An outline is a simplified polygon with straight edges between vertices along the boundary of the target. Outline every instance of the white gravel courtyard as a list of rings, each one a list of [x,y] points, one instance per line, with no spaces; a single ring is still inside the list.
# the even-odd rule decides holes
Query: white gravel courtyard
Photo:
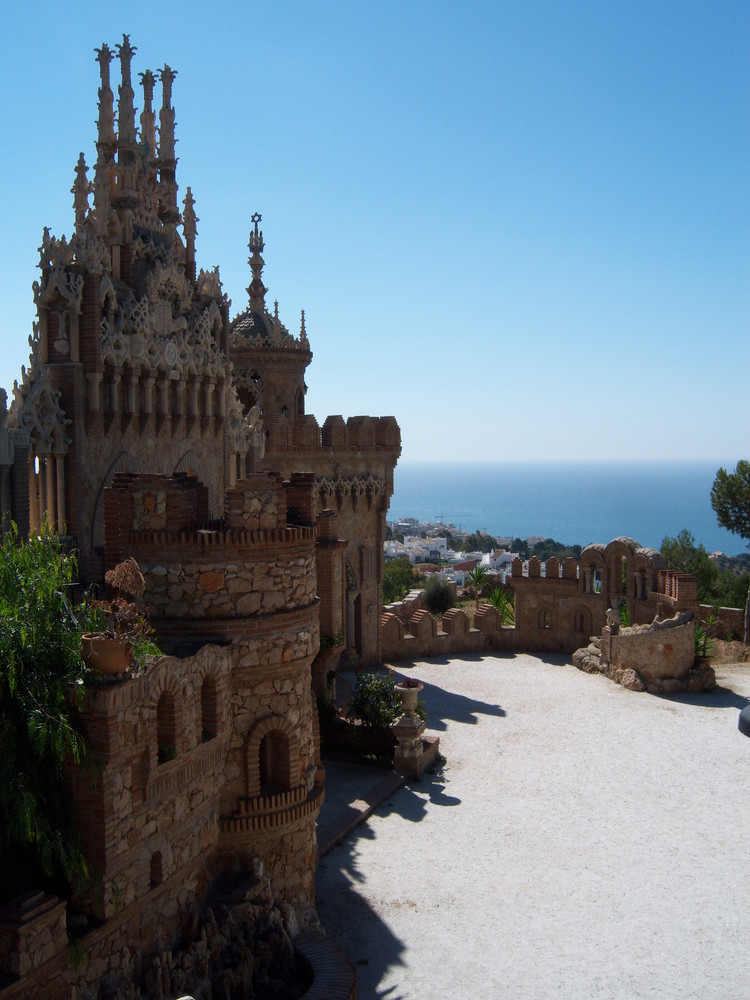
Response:
[[[440,734],[444,769],[398,791],[320,863],[317,875],[319,916],[328,934],[342,945],[357,966],[360,1000],[435,998],[659,998],[743,1000],[750,998],[750,741],[737,730],[738,712],[750,699],[750,665],[716,667],[720,688],[712,694],[660,697],[626,691],[605,678],[580,673],[562,656],[494,655],[423,662],[398,671],[424,681],[428,731]]]

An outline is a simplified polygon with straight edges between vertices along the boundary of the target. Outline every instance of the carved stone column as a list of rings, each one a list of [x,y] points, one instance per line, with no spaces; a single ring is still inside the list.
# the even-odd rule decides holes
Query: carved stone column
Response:
[[[111,375],[111,379],[109,387],[110,403],[110,413],[115,414],[119,413],[119,388],[121,380],[121,372],[113,372]]]
[[[57,529],[60,534],[64,534],[66,530],[65,478],[65,456],[61,454],[55,454],[55,461],[56,484],[57,494]]]
[[[0,526],[0,531],[5,531],[9,526],[12,514],[11,473],[11,467],[6,464],[0,467],[0,514],[2,518],[2,522]]]
[[[198,383],[196,378],[191,378],[188,388],[188,417],[195,418],[199,416],[198,397]]]
[[[215,387],[215,383],[211,380],[207,380],[204,385],[204,413],[207,418],[213,417],[213,395]]]
[[[86,378],[88,386],[88,407],[91,412],[99,412],[100,408],[100,388],[103,376],[101,371],[86,372]]]
[[[151,415],[153,411],[153,389],[156,380],[154,376],[149,375],[143,378],[143,413],[147,416]]]
[[[159,379],[158,383],[159,405],[158,415],[165,417],[169,415],[169,395],[170,381],[167,375],[162,375]]]
[[[131,372],[128,378],[126,388],[126,414],[136,414],[137,410],[137,388],[139,379],[137,372]]]
[[[44,462],[44,473],[45,495],[47,516],[50,526],[54,529],[57,523],[56,504],[56,497],[57,495],[55,477],[55,468],[52,455],[46,455]]]

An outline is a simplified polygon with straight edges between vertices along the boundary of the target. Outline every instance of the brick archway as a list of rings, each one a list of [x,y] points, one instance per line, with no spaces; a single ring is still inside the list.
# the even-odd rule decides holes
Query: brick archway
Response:
[[[289,791],[299,784],[300,768],[300,761],[298,740],[292,726],[285,718],[278,716],[269,716],[259,721],[249,732],[245,745],[245,759],[247,798],[254,798],[262,794],[262,789],[269,774],[273,775],[277,783]],[[266,775],[261,766],[261,747],[263,743],[267,759]]]

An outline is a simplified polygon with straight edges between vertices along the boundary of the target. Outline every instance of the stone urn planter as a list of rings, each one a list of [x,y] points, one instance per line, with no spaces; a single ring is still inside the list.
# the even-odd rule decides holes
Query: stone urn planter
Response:
[[[421,682],[411,679],[406,680],[395,684],[395,688],[401,699],[402,710],[404,715],[412,716],[416,714],[416,708],[419,695],[425,686]]]
[[[81,656],[86,666],[107,675],[115,675],[123,673],[128,669],[132,660],[133,645],[128,639],[97,634],[83,634],[81,648]]]

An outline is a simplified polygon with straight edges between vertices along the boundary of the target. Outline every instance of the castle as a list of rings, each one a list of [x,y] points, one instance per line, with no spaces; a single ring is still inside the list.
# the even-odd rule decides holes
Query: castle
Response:
[[[315,822],[324,794],[314,691],[343,656],[368,665],[382,660],[380,600],[385,519],[401,437],[394,417],[329,416],[322,425],[305,412],[305,371],[312,358],[303,315],[297,337],[266,306],[259,214],[251,219],[249,307],[232,321],[217,269],[196,269],[196,206],[189,186],[178,204],[171,67],[141,73],[142,109],[137,120],[131,66],[135,50],[126,35],[116,49],[121,78],[116,102],[109,76],[115,52],[105,44],[96,51],[100,74],[96,151],[92,179],[82,153],[74,170],[74,235],[68,240],[43,232],[30,365],[0,410],[0,512],[27,536],[47,520],[78,551],[81,580],[102,582],[105,571],[132,554],[142,567],[152,622],[164,647],[177,653],[152,662],[144,673],[88,687],[80,713],[97,758],[97,774],[70,767],[86,853],[96,877],[74,891],[74,907],[99,926],[86,937],[87,968],[73,971],[68,960],[64,904],[31,892],[0,913],[0,974],[9,977],[2,996],[64,996],[93,987],[123,951],[122,974],[185,926],[217,872],[262,866],[274,897],[294,905],[302,916],[314,907]],[[161,106],[153,106],[156,83],[161,84]]]
[[[380,614],[385,519],[401,437],[394,417],[328,416],[322,424],[305,412],[306,370],[312,358],[303,312],[297,336],[266,305],[261,217],[251,218],[249,307],[232,320],[217,271],[196,268],[197,215],[191,189],[177,199],[172,68],[141,73],[142,109],[137,121],[131,72],[134,49],[126,35],[116,48],[121,80],[116,103],[109,76],[114,50],[100,46],[96,156],[91,179],[82,153],[74,170],[74,233],[69,241],[43,232],[30,363],[10,402],[0,397],[0,513],[28,536],[46,519],[77,549],[82,580],[102,582],[106,570],[132,555],[142,568],[153,625],[169,654],[149,663],[146,671],[87,687],[80,712],[97,761],[96,774],[69,767],[93,879],[74,889],[73,906],[88,923],[85,967],[69,963],[66,904],[34,889],[0,910],[0,994],[3,998],[87,995],[109,974],[132,981],[142,956],[169,950],[220,873],[263,869],[271,893],[304,920],[314,907],[315,823],[324,795],[315,694],[341,658],[369,665],[393,658],[496,649],[575,650],[601,631],[601,646],[578,657],[583,669],[605,669],[623,683],[665,690],[665,681],[698,689],[707,677],[693,672],[693,622],[676,618],[667,633],[646,623],[698,607],[693,578],[668,572],[661,555],[625,538],[585,549],[578,564],[531,561],[528,576],[515,564],[516,626],[504,628],[496,611],[485,604],[470,627],[463,611],[448,611],[439,625],[426,611],[403,605]],[[620,630],[607,610],[625,596],[635,631]],[[161,84],[161,106],[153,107],[156,82]],[[634,662],[650,670],[633,679]]]

